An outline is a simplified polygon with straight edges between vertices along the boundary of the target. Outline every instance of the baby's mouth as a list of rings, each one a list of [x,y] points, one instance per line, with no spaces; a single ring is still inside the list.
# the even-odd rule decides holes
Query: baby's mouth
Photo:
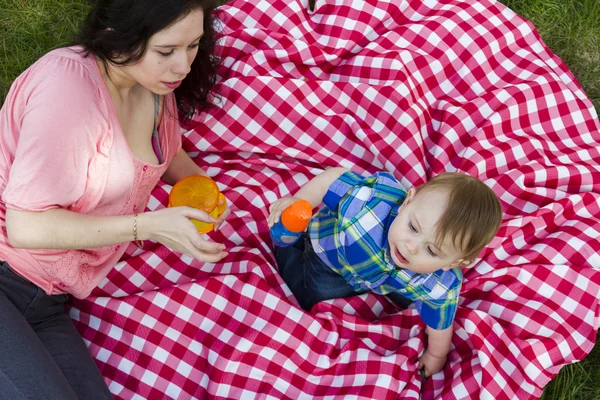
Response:
[[[394,248],[395,256],[398,261],[403,264],[408,264],[408,260],[404,257],[402,255],[398,249],[399,248]]]

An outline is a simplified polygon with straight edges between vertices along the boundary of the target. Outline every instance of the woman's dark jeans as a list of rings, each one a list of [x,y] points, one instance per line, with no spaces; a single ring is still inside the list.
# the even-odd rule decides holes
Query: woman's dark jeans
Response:
[[[48,295],[34,284],[12,272],[7,263],[0,261],[0,398],[13,400],[36,399],[66,400],[71,399],[113,399],[83,340],[75,328],[70,317],[65,310],[65,304],[69,295]]]
[[[318,255],[314,252],[309,237],[304,233],[294,245],[286,247],[274,246],[275,255],[280,274],[304,310],[310,311],[313,305],[321,301],[337,298],[349,297],[360,294],[352,289],[343,277],[321,261]],[[399,294],[395,293],[387,296],[402,308],[405,308],[412,302]]]

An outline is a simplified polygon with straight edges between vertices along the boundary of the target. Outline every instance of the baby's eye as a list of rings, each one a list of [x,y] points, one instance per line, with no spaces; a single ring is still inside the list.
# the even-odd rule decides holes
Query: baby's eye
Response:
[[[416,234],[417,230],[412,223],[413,222],[409,222],[408,225],[409,229],[414,232],[415,232]]]
[[[428,246],[427,249],[430,255],[434,257],[437,257],[437,254],[433,251],[431,247]]]

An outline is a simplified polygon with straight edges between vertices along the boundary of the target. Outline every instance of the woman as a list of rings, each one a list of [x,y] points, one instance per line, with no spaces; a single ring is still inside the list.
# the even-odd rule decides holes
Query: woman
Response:
[[[122,255],[128,241],[154,240],[201,261],[218,262],[226,255],[223,245],[203,240],[189,218],[215,223],[204,211],[182,207],[143,212],[153,188],[160,177],[172,184],[186,176],[205,173],[182,150],[177,117],[208,106],[217,66],[214,55],[213,0],[99,0],[95,4],[74,46],[55,50],[42,57],[15,81],[0,113],[0,260],[0,389],[7,398],[104,399],[111,395],[85,345],[63,307],[70,294],[80,299],[88,296]],[[216,222],[217,228],[228,215],[227,210]]]

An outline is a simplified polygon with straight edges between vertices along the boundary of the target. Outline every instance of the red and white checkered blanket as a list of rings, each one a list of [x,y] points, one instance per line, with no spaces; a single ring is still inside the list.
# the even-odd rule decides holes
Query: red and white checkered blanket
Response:
[[[535,399],[563,365],[583,359],[593,347],[599,322],[600,274],[600,133],[596,111],[568,69],[543,43],[533,26],[494,0],[318,0],[312,12],[306,0],[237,0],[223,7],[224,35],[222,44],[221,101],[215,109],[197,116],[185,134],[184,146],[218,183],[230,202],[232,214],[222,230],[209,236],[227,245],[230,253],[223,264],[201,264],[149,242],[143,252],[133,247],[88,300],[75,302],[71,313],[116,398],[123,399],[203,398],[260,399],[408,399],[425,398],[464,399]],[[277,273],[266,222],[269,204],[279,197],[288,195],[324,168],[339,165],[364,173],[388,169],[407,186],[420,184],[436,172],[458,170],[480,177],[500,196],[506,213],[499,235],[471,268],[467,268],[448,364],[422,387],[415,365],[426,344],[425,327],[414,309],[399,311],[384,298],[372,294],[320,303],[309,313],[302,312]],[[148,209],[164,208],[170,187],[164,184],[154,190]]]

